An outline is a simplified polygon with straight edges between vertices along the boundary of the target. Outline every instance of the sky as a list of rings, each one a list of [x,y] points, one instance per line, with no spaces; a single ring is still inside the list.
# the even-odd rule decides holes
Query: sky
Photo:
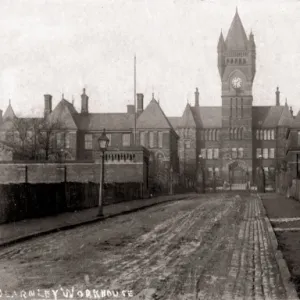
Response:
[[[300,108],[300,20],[300,0],[294,0],[123,0],[0,0],[1,17],[0,24],[0,108],[5,110],[10,99],[15,112],[20,115],[35,115],[42,114],[44,107],[44,94],[52,94],[54,107],[63,96],[70,101],[74,98],[75,107],[80,110],[80,96],[84,87],[90,97],[89,106],[90,112],[125,112],[127,104],[133,104],[134,86],[134,54],[137,58],[137,92],[145,94],[144,106],[148,105],[153,93],[168,116],[180,116],[187,102],[194,104],[194,91],[198,86],[200,94],[200,106],[221,106],[221,85],[217,65],[217,44],[221,29],[226,36],[237,7],[247,35],[253,31],[257,48],[257,69],[253,87],[254,105],[274,105],[276,85],[280,87],[282,104],[286,99],[296,114]]]

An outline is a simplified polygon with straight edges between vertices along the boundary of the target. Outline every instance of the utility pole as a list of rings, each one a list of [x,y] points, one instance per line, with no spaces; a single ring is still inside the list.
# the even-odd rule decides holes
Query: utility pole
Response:
[[[136,116],[137,112],[136,101],[136,54],[134,57],[134,145],[136,145],[136,118],[137,120]]]

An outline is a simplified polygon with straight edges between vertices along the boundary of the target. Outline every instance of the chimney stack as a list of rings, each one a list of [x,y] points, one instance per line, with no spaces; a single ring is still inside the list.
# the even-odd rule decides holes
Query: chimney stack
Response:
[[[142,93],[138,93],[137,96],[137,114],[139,114],[143,112],[143,105],[144,95]]]
[[[291,105],[290,107],[290,112],[293,118],[293,110]]]
[[[195,107],[199,107],[199,93],[198,88],[196,88],[195,95]]]
[[[45,117],[51,113],[52,111],[52,95],[47,94],[45,95],[44,96],[44,115]]]
[[[279,87],[277,87],[276,94],[276,106],[280,106],[280,94]]]
[[[3,112],[0,108],[0,124],[4,123],[3,122]]]
[[[84,87],[83,92],[83,94],[81,96],[81,113],[88,113],[88,102],[89,98],[86,94],[86,91]]]
[[[127,105],[127,113],[130,114],[134,114],[135,112],[135,106],[131,104],[129,105]]]

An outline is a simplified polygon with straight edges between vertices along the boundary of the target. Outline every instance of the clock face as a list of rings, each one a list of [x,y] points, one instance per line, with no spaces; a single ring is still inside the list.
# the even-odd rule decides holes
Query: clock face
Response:
[[[234,77],[232,80],[232,85],[234,89],[238,89],[241,88],[242,84],[242,79],[238,77]]]

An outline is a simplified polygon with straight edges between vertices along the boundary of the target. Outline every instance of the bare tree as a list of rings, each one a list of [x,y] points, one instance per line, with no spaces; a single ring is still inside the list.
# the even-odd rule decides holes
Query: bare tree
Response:
[[[39,160],[55,160],[59,159],[64,151],[65,141],[65,127],[61,121],[57,120],[50,120],[46,118],[15,118],[12,122],[11,128],[7,133],[7,142],[13,149],[15,157],[20,159]]]

